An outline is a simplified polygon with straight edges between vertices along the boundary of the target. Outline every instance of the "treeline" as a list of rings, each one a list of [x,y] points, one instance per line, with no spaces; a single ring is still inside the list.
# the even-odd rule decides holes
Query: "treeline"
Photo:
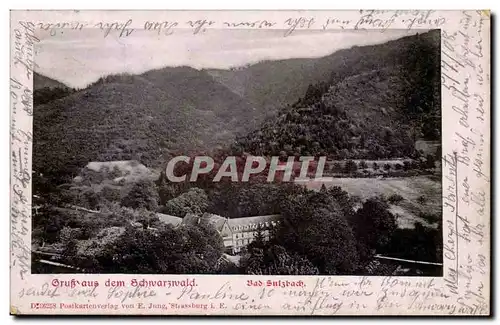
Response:
[[[38,215],[35,222],[33,235],[35,243],[43,240],[60,254],[59,262],[79,268],[91,273],[132,273],[155,274],[211,274],[217,271],[217,263],[223,251],[222,239],[213,228],[200,226],[185,226],[177,228],[161,223],[155,215],[145,210],[139,210],[115,208],[113,212],[107,212],[101,215],[90,215],[81,212],[73,215],[67,211],[51,211],[43,217]],[[43,272],[36,263],[34,273]]]
[[[181,217],[191,212],[199,214],[209,212],[232,217],[280,213],[284,222],[272,231],[269,242],[258,239],[242,253],[239,267],[223,258],[224,249],[220,236],[214,229],[204,225],[182,225],[176,228],[162,223],[156,214],[161,198],[158,185],[150,182],[138,182],[124,198],[101,202],[99,214],[63,209],[50,209],[33,216],[33,242],[41,246],[59,247],[63,262],[94,272],[105,273],[208,273],[281,274],[319,274],[342,275],[365,274],[368,265],[376,254],[433,262],[441,262],[442,242],[440,229],[427,228],[417,224],[415,229],[397,229],[397,216],[390,212],[388,203],[400,199],[396,197],[367,199],[356,211],[355,206],[357,201],[338,187],[313,191],[294,184],[283,186],[268,184],[237,183],[232,187],[207,190],[192,188],[167,200],[160,211]]]

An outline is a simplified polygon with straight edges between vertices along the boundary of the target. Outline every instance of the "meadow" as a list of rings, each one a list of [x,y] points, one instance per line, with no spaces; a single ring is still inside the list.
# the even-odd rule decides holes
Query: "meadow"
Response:
[[[327,187],[339,186],[346,191],[352,196],[362,201],[374,196],[383,196],[388,199],[391,195],[397,194],[402,196],[403,200],[394,204],[390,204],[391,208],[391,212],[399,216],[398,223],[400,228],[413,228],[416,221],[428,227],[437,227],[436,223],[420,216],[422,214],[434,214],[441,215],[442,211],[441,192],[441,184],[440,179],[434,176],[416,176],[412,177],[382,178],[334,178],[330,180],[321,179],[305,182],[306,188],[319,190],[323,184]]]

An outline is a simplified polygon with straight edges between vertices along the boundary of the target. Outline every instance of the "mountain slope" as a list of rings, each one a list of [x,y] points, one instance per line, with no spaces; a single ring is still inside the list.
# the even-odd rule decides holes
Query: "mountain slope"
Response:
[[[34,169],[47,175],[71,177],[90,161],[137,160],[149,166],[159,166],[172,151],[187,153],[193,150],[205,150],[230,143],[236,135],[246,133],[253,125],[253,107],[203,72],[191,68],[181,67],[150,71],[140,75],[119,75],[102,78],[85,89],[35,107],[34,130]]]
[[[69,179],[90,161],[137,160],[149,167],[160,167],[172,155],[198,153],[233,143],[236,136],[240,136],[234,148],[256,154],[327,154],[339,158],[378,157],[392,157],[413,154],[413,141],[421,136],[438,140],[440,127],[439,30],[428,33],[407,37],[376,46],[356,47],[340,51],[321,59],[297,59],[265,62],[235,70],[198,70],[188,67],[165,68],[146,72],[140,75],[115,75],[102,78],[83,90],[56,92],[56,96],[43,96],[42,100],[37,100],[47,87],[35,91],[34,126],[34,156],[33,169],[51,177]],[[261,121],[269,115],[262,126]]]
[[[421,137],[431,140],[440,139],[441,104],[440,91],[440,53],[439,30],[409,37],[379,45],[341,51],[324,60],[341,57],[349,65],[332,64],[331,76],[325,81],[309,85],[302,98],[292,105],[281,108],[275,118],[269,120],[258,130],[238,140],[233,149],[246,152],[258,155],[328,155],[335,159],[358,158],[392,158],[415,155],[414,142]]]
[[[268,109],[276,109],[294,103],[305,94],[309,85],[321,82],[330,82],[333,78],[338,80],[350,75],[354,75],[369,70],[375,70],[389,66],[405,64],[405,52],[418,38],[425,42],[434,43],[436,38],[439,38],[439,30],[413,36],[409,36],[382,44],[344,49],[324,57],[313,59],[295,59],[272,61],[265,61],[245,67],[228,70],[212,69],[206,70],[210,75],[258,107],[264,107]]]
[[[33,85],[35,90],[46,88],[53,88],[68,89],[69,87],[63,83],[48,77],[36,72],[34,72]]]

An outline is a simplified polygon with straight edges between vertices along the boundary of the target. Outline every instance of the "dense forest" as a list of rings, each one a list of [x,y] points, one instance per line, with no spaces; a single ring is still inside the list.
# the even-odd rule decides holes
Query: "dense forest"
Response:
[[[161,222],[155,212],[158,208],[158,193],[162,187],[150,182],[138,182],[125,197],[97,195],[93,199],[82,195],[60,195],[63,201],[101,210],[99,214],[62,208],[48,207],[39,212],[34,219],[34,240],[37,245],[57,247],[62,262],[83,269],[87,272],[110,273],[147,273],[156,274],[181,273],[212,274],[216,273],[271,274],[366,274],[375,253],[434,262],[442,262],[441,239],[441,228],[430,228],[417,224],[414,229],[397,229],[397,216],[389,211],[388,199],[384,197],[374,197],[365,201],[359,209],[355,209],[356,201],[339,187],[323,188],[319,191],[310,191],[299,185],[274,186],[270,184],[247,183],[238,188],[206,191],[199,188],[192,188],[182,194],[167,200],[162,212],[180,216],[190,213],[216,212],[224,215],[232,209],[241,214],[253,213],[260,214],[273,210],[280,212],[285,222],[272,231],[270,241],[264,241],[260,234],[241,254],[240,263],[219,263],[225,251],[220,235],[212,228],[203,224],[174,226]],[[378,275],[388,275],[391,271],[383,268],[369,271]],[[233,203],[230,207],[224,208],[226,203]],[[35,267],[35,273],[44,271]]]
[[[259,155],[310,156],[327,155],[335,159],[372,159],[406,157],[413,157],[418,154],[414,146],[416,139],[439,140],[441,115],[439,42],[435,42],[440,33],[437,31],[405,38],[376,47],[370,47],[371,53],[364,48],[352,48],[345,55],[345,60],[349,60],[348,68],[333,70],[329,80],[309,85],[304,96],[295,103],[280,109],[276,117],[268,119],[261,128],[238,140],[233,146],[235,150],[249,152]]]
[[[171,156],[172,151],[189,152],[199,150],[207,150],[231,142],[238,133],[244,134],[253,128],[253,121],[259,116],[247,102],[214,80],[206,73],[187,67],[179,67],[146,72],[142,75],[123,75],[104,77],[84,89],[76,91],[63,88],[42,88],[35,91],[34,128],[34,160],[33,169],[58,183],[66,182],[76,175],[89,161],[138,160],[150,167],[157,167]]]
[[[437,206],[429,196],[438,182],[433,177],[440,152],[422,157],[415,147],[416,140],[437,141],[441,136],[439,31],[431,31],[372,46],[355,47],[339,51],[323,58],[267,61],[231,70],[198,70],[188,67],[164,68],[135,75],[123,74],[103,77],[82,89],[73,89],[55,80],[36,74],[34,98],[33,191],[37,210],[33,217],[33,249],[55,252],[60,262],[92,272],[107,273],[341,274],[345,275],[364,274],[389,275],[395,270],[373,267],[375,254],[442,263],[441,211],[428,211]],[[328,170],[353,179],[372,177],[372,189],[380,185],[375,177],[409,178],[422,176],[415,189],[406,184],[411,194],[376,195],[370,192],[362,198],[335,185],[314,190],[293,183],[267,182],[259,175],[252,176],[249,182],[212,181],[215,172],[228,155],[235,155],[239,176],[248,155],[277,156],[325,156],[334,161]],[[239,264],[229,261],[220,236],[213,227],[202,225],[173,225],[160,220],[159,214],[182,219],[189,213],[211,213],[230,218],[280,214],[285,221],[272,231],[269,241],[264,241],[259,230],[254,241],[239,254]],[[196,182],[170,183],[164,172],[166,162],[174,155],[209,155],[216,161],[213,172],[200,176]],[[410,214],[416,220],[409,228],[399,227],[400,213]],[[190,174],[192,160],[190,164],[177,164],[174,174]],[[89,162],[118,162],[114,167],[93,168]],[[44,272],[43,267],[34,263],[34,273]],[[434,269],[431,274],[438,275],[442,270]]]
[[[88,161],[137,160],[149,167],[161,167],[172,155],[206,152],[230,146],[229,154],[245,151],[255,155],[327,155],[333,158],[365,158],[410,157],[416,154],[414,144],[417,139],[437,140],[440,136],[440,64],[439,31],[430,31],[378,45],[358,47],[339,51],[325,58],[267,61],[236,70],[196,70],[188,67],[166,68],[146,72],[140,75],[118,75],[104,77],[81,90],[75,90],[40,75],[35,79],[42,80],[35,90],[34,128],[34,169],[59,183],[70,180]]]

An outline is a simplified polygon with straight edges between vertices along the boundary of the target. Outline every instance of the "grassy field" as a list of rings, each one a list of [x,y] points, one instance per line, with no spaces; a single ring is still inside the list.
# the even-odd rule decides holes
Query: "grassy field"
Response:
[[[386,198],[393,194],[400,194],[404,199],[397,204],[391,205],[391,211],[401,217],[398,220],[399,226],[403,228],[413,228],[415,222],[420,222],[425,225],[431,227],[437,227],[436,223],[432,224],[420,217],[420,213],[426,213],[441,214],[442,208],[442,194],[441,183],[439,179],[427,176],[418,176],[414,177],[384,178],[381,179],[373,178],[335,178],[331,181],[313,181],[307,182],[306,186],[311,189],[320,189],[322,184],[328,187],[335,186],[339,186],[346,191],[352,196],[356,196],[363,200],[375,196],[384,195]]]

